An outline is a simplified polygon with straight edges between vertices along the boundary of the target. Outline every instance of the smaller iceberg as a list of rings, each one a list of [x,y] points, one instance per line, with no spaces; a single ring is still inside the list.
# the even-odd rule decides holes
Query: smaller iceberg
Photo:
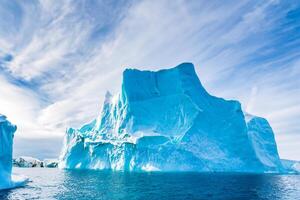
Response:
[[[58,166],[58,159],[44,159],[43,163],[43,167],[46,168],[57,168]]]
[[[14,134],[17,128],[16,126],[12,124],[7,120],[6,116],[0,114],[0,190],[4,189],[8,189],[16,187],[22,186],[27,183],[28,179],[22,176],[14,175],[12,175],[12,158],[13,144],[13,140]]]
[[[13,159],[13,165],[14,167],[25,168],[57,168],[58,166],[58,160],[56,159],[46,159],[42,160],[42,161],[36,158],[31,157],[27,156],[22,156]]]
[[[295,174],[300,174],[300,161],[288,160],[282,159],[281,161],[283,165],[288,172],[288,173]]]
[[[13,163],[14,167],[30,168],[39,167],[43,167],[43,162],[38,159],[31,157],[26,156],[22,156],[20,157],[19,157],[15,159],[13,159]]]

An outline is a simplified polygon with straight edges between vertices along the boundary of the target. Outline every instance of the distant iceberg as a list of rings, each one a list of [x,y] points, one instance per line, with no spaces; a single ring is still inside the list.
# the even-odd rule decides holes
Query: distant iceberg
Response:
[[[36,168],[40,167],[43,167],[43,162],[36,158],[31,157],[27,156],[23,156],[13,159],[13,165],[14,167],[31,168],[38,167]]]
[[[27,156],[19,156],[21,157],[14,158],[13,161],[13,165],[14,167],[27,168],[56,168],[58,165],[58,160],[56,159],[46,159],[42,160],[42,161],[36,158],[31,157]]]
[[[63,168],[90,169],[105,169],[131,171],[189,171],[212,172],[232,172],[277,173],[284,171],[278,153],[273,131],[266,119],[243,113],[239,101],[227,100],[212,96],[205,90],[196,74],[193,64],[189,63],[183,63],[171,69],[155,71],[142,71],[134,69],[126,69],[123,74],[123,80],[121,93],[114,96],[107,92],[101,114],[98,118],[78,129],[69,128],[66,132],[64,145],[60,159],[59,167]]]
[[[13,175],[12,174],[12,160],[13,142],[14,132],[16,131],[17,127],[9,122],[6,118],[5,116],[0,114],[0,190],[3,189],[7,189],[16,187],[21,186],[26,183],[27,179],[21,176]]]

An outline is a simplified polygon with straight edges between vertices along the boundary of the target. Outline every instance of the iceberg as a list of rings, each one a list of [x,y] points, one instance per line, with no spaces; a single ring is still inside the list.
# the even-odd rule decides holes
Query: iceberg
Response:
[[[126,69],[123,73],[123,79],[121,92],[115,96],[107,91],[101,113],[96,119],[79,129],[69,128],[66,132],[59,163],[59,168],[80,169],[88,169],[134,171],[187,171],[210,172],[238,172],[261,173],[278,173],[284,171],[278,153],[273,131],[267,120],[243,112],[239,101],[227,100],[210,95],[202,85],[195,71],[194,65],[190,63],[183,63],[173,68],[156,71],[143,71],[135,69]]]
[[[17,127],[9,122],[6,117],[6,116],[0,114],[0,190],[3,189],[7,189],[16,187],[24,185],[27,181],[27,179],[23,177],[15,175],[12,175],[12,160],[13,142],[14,132],[16,131]]]
[[[45,159],[42,161],[36,158],[31,157],[27,156],[19,156],[21,157],[14,158],[13,161],[13,165],[14,167],[27,168],[56,168],[58,165],[58,160],[56,159]]]
[[[43,167],[46,168],[57,168],[58,166],[58,160],[56,159],[44,159],[42,163],[43,163]]]
[[[26,156],[23,156],[13,159],[13,166],[18,167],[26,168],[43,167],[43,162],[38,159],[31,157]]]

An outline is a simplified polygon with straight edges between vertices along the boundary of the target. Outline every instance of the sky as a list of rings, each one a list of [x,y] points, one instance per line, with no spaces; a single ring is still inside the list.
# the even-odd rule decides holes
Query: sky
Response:
[[[273,128],[281,158],[300,160],[300,5],[298,0],[246,0],[242,1],[168,0],[131,0],[64,0],[60,1],[42,0],[0,0],[0,113],[6,115],[10,121],[19,126],[15,137],[14,156],[26,155],[41,158],[57,157],[60,151],[65,130],[69,127],[79,128],[83,124],[97,117],[100,112],[105,93],[108,90],[115,94],[119,92],[122,79],[122,73],[125,68],[134,68],[152,70],[173,67],[183,62],[192,62],[201,81],[210,94],[228,99],[239,100],[245,112],[267,118]]]

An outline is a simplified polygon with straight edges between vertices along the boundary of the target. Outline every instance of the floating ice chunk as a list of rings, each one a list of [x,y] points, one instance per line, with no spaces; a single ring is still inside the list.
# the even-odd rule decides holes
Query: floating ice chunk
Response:
[[[23,177],[14,175],[12,177],[12,158],[13,144],[13,140],[14,134],[17,128],[16,126],[12,124],[7,120],[5,116],[0,114],[0,190],[3,189],[7,189],[16,187],[24,185],[27,181],[29,179],[27,179]]]

